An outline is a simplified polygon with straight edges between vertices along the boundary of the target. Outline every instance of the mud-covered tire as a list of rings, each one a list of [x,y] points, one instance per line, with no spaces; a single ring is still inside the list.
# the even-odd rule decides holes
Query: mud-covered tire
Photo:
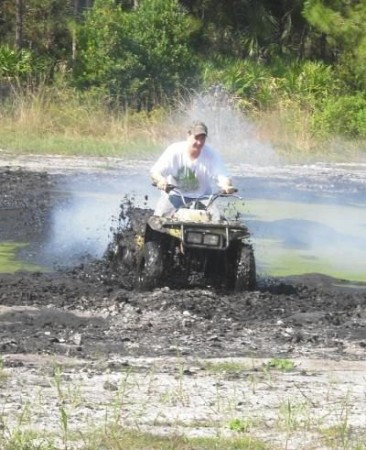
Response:
[[[126,267],[130,269],[136,267],[137,257],[139,248],[136,244],[136,236],[133,230],[124,230],[118,233],[118,238],[119,239],[115,238],[115,242],[109,246],[106,256],[111,265],[117,269],[118,267],[122,266]]]
[[[160,244],[154,241],[150,241],[145,243],[138,265],[137,284],[137,288],[141,290],[150,290],[156,287],[159,283],[161,279],[163,272],[163,259],[162,250]]]
[[[250,245],[242,245],[239,251],[237,266],[235,270],[235,282],[234,287],[235,291],[239,292],[243,291],[254,290],[256,286],[256,270],[254,254],[253,249]]]

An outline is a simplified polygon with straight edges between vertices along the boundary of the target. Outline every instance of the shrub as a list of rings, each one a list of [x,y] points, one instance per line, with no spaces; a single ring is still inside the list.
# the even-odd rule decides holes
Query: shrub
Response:
[[[171,95],[194,74],[195,64],[188,44],[193,25],[189,18],[180,8],[177,0],[143,0],[135,10],[125,11],[112,0],[96,0],[93,7],[87,14],[85,25],[79,29],[79,54],[75,72],[75,77],[79,85],[86,87],[104,86],[116,98],[121,97],[130,104],[133,99],[138,99],[140,105],[149,106],[154,105],[167,95]]]
[[[312,127],[316,134],[321,135],[325,135],[333,133],[338,135],[342,135],[348,137],[357,137],[366,138],[366,96],[362,93],[339,97],[330,97],[323,105],[322,109],[316,112],[313,116]]]
[[[32,71],[32,66],[31,62],[32,58],[31,52],[25,50],[21,50],[11,49],[9,46],[5,45],[0,47],[0,78],[16,78],[24,76],[28,74]]]

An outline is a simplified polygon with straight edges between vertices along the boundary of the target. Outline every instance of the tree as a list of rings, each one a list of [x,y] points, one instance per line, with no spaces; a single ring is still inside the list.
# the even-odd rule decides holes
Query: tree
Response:
[[[16,0],[16,14],[15,35],[15,45],[17,49],[21,49],[23,44],[23,31],[24,9],[24,0]]]
[[[201,25],[200,31],[196,37],[196,49],[206,55],[208,48],[211,55],[219,55],[232,56],[240,58],[251,58],[255,60],[267,60],[272,56],[280,56],[287,55],[291,57],[302,58],[305,54],[305,47],[309,26],[302,14],[304,0],[244,0],[180,0],[181,4],[186,8],[188,12],[198,20]]]
[[[148,108],[164,96],[171,94],[192,75],[195,67],[192,53],[189,47],[189,37],[192,29],[191,22],[176,0],[141,0],[137,9],[125,10],[113,0],[95,0],[93,7],[86,15],[85,23],[79,29],[79,46],[75,77],[79,86],[97,86],[105,88],[116,97],[121,97],[129,103],[138,98],[139,104],[144,103]]]
[[[304,15],[311,25],[324,37],[328,50],[332,55],[338,67],[339,72],[350,87],[362,90],[366,88],[366,77],[365,73],[366,61],[366,3],[362,0],[345,1],[335,0],[306,0],[304,10]]]

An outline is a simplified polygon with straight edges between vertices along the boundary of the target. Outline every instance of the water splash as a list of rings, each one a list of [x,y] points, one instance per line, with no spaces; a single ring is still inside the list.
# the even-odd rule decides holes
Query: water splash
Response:
[[[279,158],[270,142],[264,142],[259,139],[255,124],[248,119],[245,114],[238,109],[235,99],[231,96],[220,86],[216,86],[209,90],[193,95],[189,101],[183,104],[178,112],[172,116],[173,123],[183,130],[187,130],[191,122],[195,120],[199,120],[205,122],[208,127],[208,143],[220,152],[226,162],[239,164],[266,165],[276,165],[280,162]]]

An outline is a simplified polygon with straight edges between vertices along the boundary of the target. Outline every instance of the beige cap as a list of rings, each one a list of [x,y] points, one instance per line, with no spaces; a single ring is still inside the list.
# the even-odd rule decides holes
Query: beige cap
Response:
[[[206,135],[207,137],[208,131],[207,126],[202,122],[196,121],[194,121],[189,130],[189,133],[195,136],[202,135]]]

